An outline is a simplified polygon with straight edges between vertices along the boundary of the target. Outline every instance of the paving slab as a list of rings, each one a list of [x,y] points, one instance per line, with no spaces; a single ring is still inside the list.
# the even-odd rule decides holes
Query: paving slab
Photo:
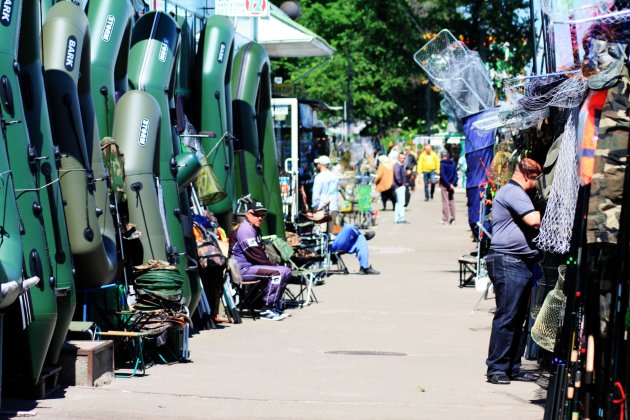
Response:
[[[324,285],[315,288],[319,302],[302,309],[290,310],[291,317],[280,322],[245,319],[242,325],[229,325],[224,329],[203,331],[191,337],[191,362],[149,367],[146,377],[120,378],[101,388],[67,387],[55,398],[12,405],[14,410],[23,409],[42,419],[182,418],[281,419],[538,419],[543,417],[544,390],[538,384],[513,382],[509,385],[492,385],[485,381],[485,363],[494,303],[492,299],[482,300],[475,312],[470,312],[481,295],[473,287],[459,288],[458,257],[475,249],[466,218],[465,195],[462,189],[456,193],[458,217],[457,225],[440,225],[441,205],[438,194],[435,199],[425,203],[421,191],[415,191],[407,211],[408,225],[393,224],[393,211],[380,212],[375,238],[370,241],[370,263],[383,274],[378,276],[338,275],[329,277]],[[344,256],[352,273],[359,269],[354,256]]]

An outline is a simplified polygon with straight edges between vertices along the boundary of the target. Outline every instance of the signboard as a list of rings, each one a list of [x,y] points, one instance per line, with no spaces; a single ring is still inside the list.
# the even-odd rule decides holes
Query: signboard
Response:
[[[282,83],[278,84],[272,84],[272,93],[277,96],[294,97],[299,97],[303,95],[304,89],[303,85],[298,85],[290,83]]]
[[[268,17],[270,12],[270,4],[269,0],[215,0],[215,13],[219,15],[238,17]]]

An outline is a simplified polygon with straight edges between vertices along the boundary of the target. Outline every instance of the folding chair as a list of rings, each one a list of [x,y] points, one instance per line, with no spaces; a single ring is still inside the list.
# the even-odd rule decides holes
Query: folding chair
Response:
[[[328,254],[326,263],[327,271],[327,275],[339,274],[344,275],[349,274],[349,270],[347,266],[343,260],[342,256],[346,252],[338,251],[330,251]],[[332,269],[333,263],[337,268]]]
[[[238,296],[235,300],[235,305],[239,312],[239,319],[243,313],[243,309],[247,309],[251,318],[258,319],[259,315],[255,310],[259,305],[260,300],[264,293],[265,283],[259,279],[251,281],[246,281],[241,279],[240,282],[233,282],[237,286],[233,289],[237,292]]]
[[[314,292],[313,287],[317,284],[321,284],[321,280],[326,271],[324,267],[315,267],[316,264],[324,261],[323,257],[316,255],[312,258],[297,257],[293,248],[284,240],[276,237],[267,237],[267,242],[268,250],[273,258],[279,263],[286,265],[292,269],[292,277],[285,291],[288,301],[292,302],[301,307],[309,305],[312,301],[318,302],[317,298]],[[300,287],[297,292],[293,292],[288,286],[292,284],[296,284]]]

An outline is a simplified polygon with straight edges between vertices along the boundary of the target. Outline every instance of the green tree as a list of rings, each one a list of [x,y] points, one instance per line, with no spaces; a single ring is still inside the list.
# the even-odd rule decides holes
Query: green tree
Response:
[[[350,120],[361,120],[368,123],[368,133],[384,135],[391,128],[419,130],[425,132],[436,128],[446,118],[439,110],[439,101],[443,98],[429,85],[425,75],[413,59],[414,53],[441,29],[446,28],[465,41],[471,49],[478,49],[481,56],[495,65],[505,56],[505,49],[490,48],[498,42],[502,47],[509,42],[512,66],[519,72],[528,58],[526,46],[522,43],[528,34],[527,2],[520,0],[463,1],[459,0],[299,0],[303,13],[298,22],[326,39],[336,49],[331,62],[298,80],[305,88],[309,98],[322,100],[331,105],[340,105],[347,101]],[[273,74],[291,82],[308,72],[322,58],[273,60]],[[282,0],[274,1],[278,6]]]

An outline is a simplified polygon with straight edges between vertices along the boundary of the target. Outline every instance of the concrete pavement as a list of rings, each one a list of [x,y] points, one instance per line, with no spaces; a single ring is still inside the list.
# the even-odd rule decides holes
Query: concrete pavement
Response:
[[[316,291],[320,303],[289,311],[293,316],[281,322],[253,321],[246,318],[243,324],[199,333],[191,338],[191,363],[152,366],[145,377],[118,379],[103,388],[67,387],[57,398],[21,403],[20,409],[32,409],[40,419],[182,418],[341,419],[538,419],[543,417],[542,399],[544,392],[537,384],[514,382],[508,386],[488,384],[485,380],[485,361],[492,317],[493,300],[482,301],[474,315],[469,314],[480,295],[473,287],[458,289],[458,257],[474,249],[467,224],[464,191],[457,191],[458,220],[455,226],[438,225],[442,207],[437,193],[435,201],[423,202],[422,191],[416,191],[407,212],[409,225],[394,225],[392,211],[380,212],[375,238],[369,242],[372,266],[381,271],[381,276],[331,276]],[[354,273],[359,265],[352,255],[344,258]]]

